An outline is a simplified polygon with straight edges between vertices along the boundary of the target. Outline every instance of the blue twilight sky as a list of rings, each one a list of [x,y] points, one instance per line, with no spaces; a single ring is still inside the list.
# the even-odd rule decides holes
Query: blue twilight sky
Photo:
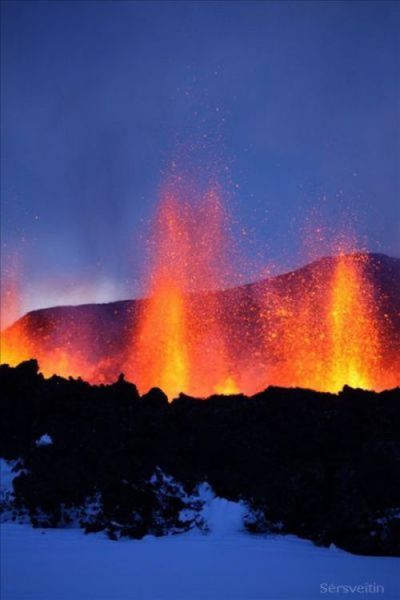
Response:
[[[145,225],[156,208],[159,190],[174,161],[182,171],[192,170],[200,181],[210,173],[219,178],[235,221],[233,228],[248,259],[248,279],[265,263],[281,270],[300,265],[308,259],[304,232],[309,218],[332,230],[351,223],[361,243],[373,250],[399,256],[400,188],[400,36],[400,2],[177,1],[16,1],[2,2],[2,181],[2,260],[5,274],[11,261],[19,263],[24,294],[23,309],[56,303],[114,299],[140,293],[143,273]],[[321,243],[316,250],[323,254],[327,248]]]

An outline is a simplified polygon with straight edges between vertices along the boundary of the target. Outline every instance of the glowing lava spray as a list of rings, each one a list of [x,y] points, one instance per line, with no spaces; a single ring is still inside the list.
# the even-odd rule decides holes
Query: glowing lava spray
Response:
[[[232,375],[228,349],[224,337],[224,319],[216,291],[222,283],[224,276],[227,222],[227,216],[215,187],[203,195],[193,198],[193,192],[168,191],[163,195],[150,241],[151,263],[151,273],[149,283],[149,299],[143,300],[138,323],[134,326],[132,348],[126,370],[137,383],[140,390],[145,391],[154,386],[160,387],[171,397],[182,391],[196,395],[207,395],[216,392],[232,393],[238,390]]]

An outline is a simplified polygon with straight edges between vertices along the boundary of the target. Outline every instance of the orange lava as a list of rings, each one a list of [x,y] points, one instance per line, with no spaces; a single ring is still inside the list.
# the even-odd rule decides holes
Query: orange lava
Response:
[[[46,378],[56,374],[65,377],[83,378],[92,383],[103,383],[114,380],[119,374],[118,367],[115,363],[115,357],[106,358],[101,357],[93,359],[89,339],[93,334],[93,327],[88,323],[78,323],[73,320],[67,320],[60,328],[51,322],[40,322],[34,325],[30,322],[29,315],[25,315],[8,327],[3,327],[0,332],[0,362],[14,366],[32,358],[38,359],[41,372]],[[6,323],[10,320],[8,314],[14,316],[21,314],[18,271],[16,269],[7,279],[7,285],[2,285],[1,314]]]
[[[0,353],[1,363],[3,363],[15,366],[25,360],[27,360],[34,356],[34,351],[31,351],[31,346],[29,336],[25,331],[24,323],[16,323],[11,334],[1,333],[0,338]]]
[[[19,269],[16,260],[13,260],[3,276],[2,274],[1,290],[0,333],[0,355],[1,363],[7,363],[11,365],[16,365],[25,360],[31,358],[33,350],[29,334],[26,330],[25,325],[23,321],[17,321],[13,327],[12,331],[4,331],[9,324],[17,320],[21,313],[21,298],[19,278]]]
[[[379,316],[373,287],[366,271],[368,256],[364,254],[347,255],[340,251],[335,259],[324,259],[314,270],[312,278],[306,277],[297,294],[288,294],[287,289],[267,291],[264,301],[273,313],[266,326],[265,351],[279,358],[270,370],[270,381],[277,385],[305,387],[321,391],[338,392],[345,385],[367,389],[383,389],[386,383],[382,378],[381,367]]]
[[[326,389],[333,390],[340,390],[345,383],[352,387],[371,389],[379,386],[380,338],[379,340],[378,317],[375,311],[376,302],[373,289],[365,272],[365,256],[349,262],[344,256],[340,254],[332,279],[328,305],[328,331],[330,352],[327,373]]]
[[[32,332],[27,322],[23,318],[0,335],[0,351],[1,363],[15,366],[24,361],[35,357],[39,363],[41,372],[46,378],[56,374],[65,377],[83,377],[88,381],[98,383],[105,380],[100,376],[96,376],[99,372],[99,366],[92,365],[86,356],[90,354],[83,349],[79,349],[68,341],[66,337],[55,347],[51,342],[48,347],[46,343],[42,338],[37,339],[36,332]]]
[[[15,365],[29,358],[36,358],[44,375],[79,376],[92,383],[112,383],[121,371],[144,393],[153,387],[161,387],[171,400],[181,392],[200,397],[216,394],[256,393],[270,385],[310,388],[315,390],[336,392],[346,385],[379,391],[399,384],[399,359],[394,340],[397,330],[393,318],[385,313],[385,304],[374,285],[373,270],[366,253],[344,253],[342,248],[335,249],[335,257],[322,259],[302,269],[254,285],[222,290],[232,278],[229,237],[230,224],[216,187],[203,194],[170,186],[162,197],[150,242],[151,257],[147,298],[138,302],[132,313],[132,322],[113,334],[99,322],[91,311],[81,309],[62,318],[53,313],[51,318],[25,316],[1,334],[1,362]],[[15,311],[19,300],[18,286],[12,284],[5,295],[5,304]]]
[[[180,392],[203,396],[215,393],[231,393],[238,390],[233,378],[228,352],[224,341],[223,324],[219,314],[218,297],[213,291],[218,287],[221,268],[224,261],[222,256],[225,215],[216,190],[212,190],[192,204],[181,192],[166,193],[161,202],[152,239],[153,258],[149,287],[149,299],[144,301],[138,322],[133,331],[132,348],[125,370],[143,392],[154,386],[162,388],[171,399]]]

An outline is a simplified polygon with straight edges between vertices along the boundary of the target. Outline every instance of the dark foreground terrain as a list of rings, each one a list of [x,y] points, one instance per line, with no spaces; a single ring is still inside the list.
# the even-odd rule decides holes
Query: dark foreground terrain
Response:
[[[207,481],[219,496],[245,502],[248,508],[246,525],[249,530],[291,533],[308,538],[321,545],[334,544],[357,554],[400,555],[400,389],[377,393],[346,388],[338,395],[295,389],[270,388],[254,396],[214,396],[204,401],[182,395],[169,404],[165,395],[156,388],[140,398],[135,386],[122,378],[109,386],[91,386],[83,381],[54,377],[45,380],[39,373],[36,361],[28,361],[15,368],[0,366],[0,456],[15,463],[14,495],[2,505],[15,519],[28,518],[34,525],[62,527],[75,520],[88,531],[105,530],[114,540],[123,535],[139,538],[148,533],[157,535],[182,531],[193,525],[190,519],[183,522],[181,510],[190,506],[195,515],[196,501],[193,491],[199,482]]]

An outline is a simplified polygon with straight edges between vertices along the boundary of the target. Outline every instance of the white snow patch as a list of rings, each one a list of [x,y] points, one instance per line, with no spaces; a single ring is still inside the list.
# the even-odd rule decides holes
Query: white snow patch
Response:
[[[234,533],[238,531],[244,530],[244,517],[248,511],[246,505],[238,502],[234,502],[216,496],[210,485],[206,482],[199,484],[191,495],[186,493],[182,484],[169,475],[165,474],[158,466],[149,481],[157,491],[159,499],[169,494],[174,494],[181,499],[185,506],[181,511],[179,517],[182,522],[189,524],[193,531],[199,530],[204,533],[220,536]]]
[[[45,433],[37,440],[36,441],[35,443],[37,447],[42,447],[46,446],[51,445],[53,444],[53,440],[49,434]]]
[[[321,600],[321,584],[326,583],[353,585],[364,585],[368,582],[384,586],[384,594],[373,594],[386,600],[397,600],[400,596],[400,559],[357,556],[342,551],[316,547],[310,542],[291,536],[270,537],[240,533],[225,537],[184,534],[157,538],[149,536],[139,541],[123,539],[117,542],[109,541],[101,534],[84,535],[81,531],[70,529],[34,529],[30,526],[7,523],[1,526],[2,566],[2,600],[214,600]]]
[[[13,461],[8,461],[3,458],[0,458],[0,498],[4,495],[12,492],[13,490],[12,483],[14,479],[19,473],[12,470],[17,464],[18,461],[12,460]]]
[[[212,534],[218,536],[222,536],[235,533],[244,529],[243,519],[247,511],[246,506],[241,503],[228,500],[224,498],[217,497],[208,483],[202,483],[198,488],[198,495],[199,499],[203,504],[199,514],[207,530]]]
[[[0,500],[4,500],[11,497],[14,493],[13,484],[14,479],[23,473],[27,473],[28,471],[22,467],[22,460],[7,460],[3,458],[0,458]]]
[[[14,479],[22,473],[27,473],[26,469],[22,468],[22,460],[5,460],[4,458],[0,458],[0,523],[3,523],[9,520],[17,520],[24,523],[29,522],[29,518],[24,509],[20,509],[16,514],[13,509],[14,493],[13,483]]]

